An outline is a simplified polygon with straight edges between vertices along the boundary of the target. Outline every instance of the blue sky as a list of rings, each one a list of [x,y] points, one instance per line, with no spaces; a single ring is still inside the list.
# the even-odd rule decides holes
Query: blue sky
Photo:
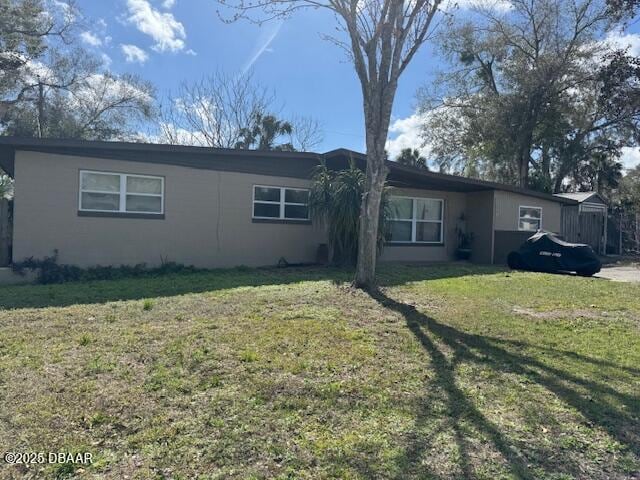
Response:
[[[178,86],[182,80],[197,79],[218,69],[231,74],[252,68],[256,79],[262,84],[275,90],[284,117],[297,114],[315,117],[322,124],[325,140],[316,150],[323,151],[341,147],[363,150],[364,144],[361,91],[353,68],[342,50],[320,37],[334,31],[335,19],[322,11],[307,10],[283,21],[273,21],[259,26],[243,21],[227,24],[220,20],[217,11],[221,6],[214,0],[113,0],[107,1],[79,0],[79,5],[88,20],[83,39],[86,46],[105,56],[113,71],[136,73],[153,82],[161,95]],[[428,44],[418,54],[401,79],[393,113],[390,150],[394,152],[405,146],[418,143],[418,121],[414,115],[416,89],[429,80],[439,61]],[[640,55],[640,26],[636,23],[630,27],[625,40]],[[625,160],[640,163],[640,150],[628,151]]]

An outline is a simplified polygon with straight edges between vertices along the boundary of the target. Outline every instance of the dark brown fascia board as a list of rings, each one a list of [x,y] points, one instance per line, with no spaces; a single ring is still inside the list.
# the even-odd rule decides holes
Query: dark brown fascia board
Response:
[[[285,157],[292,158],[299,158],[318,159],[322,155],[312,152],[298,152],[263,150],[249,150],[207,147],[136,142],[104,141],[61,139],[47,139],[0,136],[0,145],[9,145],[22,150],[32,147],[37,148],[65,148],[99,150],[137,151],[150,152],[187,153],[191,154],[237,156],[243,157],[250,156],[272,157],[281,158]]]
[[[308,152],[292,152],[225,149],[205,147],[141,143],[54,139],[42,139],[11,137],[0,137],[0,165],[9,175],[13,176],[13,161],[15,150],[36,151],[81,156],[90,156],[123,160],[175,165],[197,168],[300,178],[309,178],[313,169],[323,160],[330,164],[332,159],[353,159],[360,168],[364,168],[366,164],[366,156],[362,153],[342,148],[330,151],[324,154]],[[503,190],[566,204],[575,205],[577,201],[518,187],[453,175],[425,171],[413,167],[403,166],[391,161],[386,161],[390,171],[404,174],[415,180],[416,187],[420,189],[420,179],[460,185],[460,191]],[[176,160],[175,154],[184,155]],[[148,156],[155,153],[153,157]]]
[[[466,191],[497,190],[501,190],[539,198],[565,204],[574,205],[579,202],[571,199],[560,197],[545,193],[504,184],[465,177],[422,170],[414,167],[400,165],[396,162],[392,161],[385,161],[391,173],[395,172],[405,174],[414,178],[417,180],[421,178],[436,181],[457,183],[470,189]],[[361,162],[366,161],[366,155],[346,149],[336,149],[324,154],[325,159],[335,158],[339,157],[352,158],[357,162]]]
[[[173,165],[195,168],[298,178],[310,178],[313,169],[321,162],[321,155],[316,153],[244,150],[157,144],[48,139],[27,139],[11,137],[0,137],[0,164],[6,172],[13,176],[13,158],[16,150],[33,151],[76,156],[85,156],[129,161]]]

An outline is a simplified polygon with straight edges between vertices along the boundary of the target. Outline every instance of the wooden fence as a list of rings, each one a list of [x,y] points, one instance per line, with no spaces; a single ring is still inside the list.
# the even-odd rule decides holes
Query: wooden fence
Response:
[[[618,207],[610,213],[608,222],[607,251],[611,253],[622,255],[640,255],[640,208],[632,206]]]
[[[591,246],[597,253],[604,253],[604,214],[597,212],[580,212],[577,206],[575,207],[563,207],[562,212],[562,236],[566,241],[576,243],[585,243]]]
[[[11,216],[11,206],[9,200],[0,197],[0,267],[8,266],[11,260],[12,225]]]

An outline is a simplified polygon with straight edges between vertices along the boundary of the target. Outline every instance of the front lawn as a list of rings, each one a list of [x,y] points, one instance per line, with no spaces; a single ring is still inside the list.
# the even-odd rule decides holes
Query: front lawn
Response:
[[[143,279],[46,286],[0,287],[0,451],[92,452],[93,465],[0,466],[0,478],[41,477],[190,479],[337,478],[457,479],[461,478],[598,479],[640,479],[640,286],[567,276],[509,272],[498,269],[450,265],[442,266],[384,266],[380,272],[382,290],[372,295],[347,287],[351,272],[331,269],[234,270]]]

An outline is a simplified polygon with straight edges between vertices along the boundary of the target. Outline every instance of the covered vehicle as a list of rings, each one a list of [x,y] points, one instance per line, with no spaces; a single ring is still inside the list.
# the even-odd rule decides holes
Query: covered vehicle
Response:
[[[509,268],[545,272],[574,272],[582,276],[590,276],[600,271],[601,267],[601,262],[593,250],[589,245],[565,242],[553,233],[540,230],[532,236],[516,251],[511,252],[507,259]]]

